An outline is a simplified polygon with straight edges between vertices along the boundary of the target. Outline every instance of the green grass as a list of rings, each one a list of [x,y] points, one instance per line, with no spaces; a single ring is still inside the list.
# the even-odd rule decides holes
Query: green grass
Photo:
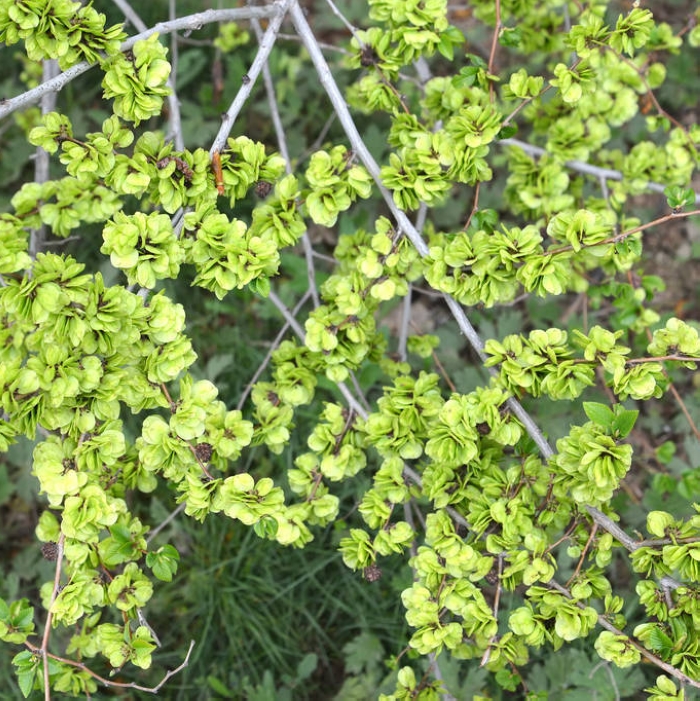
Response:
[[[371,584],[345,567],[334,547],[332,530],[319,533],[317,539],[303,550],[285,549],[274,543],[260,540],[252,531],[225,519],[210,519],[200,526],[185,524],[183,516],[174,540],[186,538],[185,547],[178,543],[182,553],[181,570],[172,584],[159,586],[149,621],[161,638],[164,649],[154,657],[154,667],[175,667],[179,660],[167,650],[185,651],[190,638],[196,642],[189,666],[167,684],[166,699],[202,699],[217,698],[206,678],[213,677],[243,699],[245,686],[261,684],[266,672],[271,672],[277,684],[292,683],[300,663],[308,654],[316,654],[318,662],[311,678],[293,692],[294,700],[331,698],[343,680],[343,647],[364,631],[372,631],[394,655],[400,651],[392,649],[407,632],[396,590],[410,573],[389,567],[381,581]]]

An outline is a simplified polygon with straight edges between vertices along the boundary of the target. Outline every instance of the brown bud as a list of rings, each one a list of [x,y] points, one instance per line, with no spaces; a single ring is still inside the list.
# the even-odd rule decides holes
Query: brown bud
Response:
[[[53,542],[49,542],[42,544],[41,549],[42,554],[45,559],[51,561],[55,561],[58,556],[58,547],[57,543]]]
[[[213,450],[211,445],[208,443],[199,443],[195,448],[195,454],[198,460],[202,462],[208,462],[211,458]]]
[[[256,183],[255,188],[255,194],[262,199],[266,198],[269,194],[273,188],[272,184],[263,180],[261,180]]]
[[[371,583],[378,581],[382,576],[382,572],[380,568],[376,565],[371,565],[363,569],[363,575],[366,580]]]

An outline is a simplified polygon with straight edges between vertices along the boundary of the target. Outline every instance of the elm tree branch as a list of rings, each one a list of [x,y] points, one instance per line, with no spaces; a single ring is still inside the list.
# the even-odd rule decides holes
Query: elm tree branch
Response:
[[[391,194],[381,181],[380,168],[359,133],[345,101],[301,8],[295,4],[289,9],[292,21],[308,52],[317,72],[320,81],[329,98],[353,149],[374,179],[380,193],[400,228],[407,236],[423,258],[429,253],[427,245],[404,212],[397,207]],[[537,424],[516,399],[511,397],[506,404],[520,421],[547,461],[554,455],[554,451]],[[483,341],[469,321],[461,305],[449,295],[444,295],[444,299],[459,327],[482,362],[486,360]],[[634,541],[608,517],[596,508],[586,506],[585,510],[598,525],[613,535],[629,551],[636,549]],[[568,162],[583,172],[600,176],[603,169],[577,162]],[[544,151],[515,140],[502,140],[505,144],[519,147],[530,152],[544,153]],[[612,179],[621,179],[622,175],[616,171],[606,171]],[[417,474],[410,476],[415,481]],[[496,373],[491,367],[490,372]]]
[[[624,179],[623,175],[620,171],[592,165],[583,161],[573,160],[568,160],[563,164],[568,168],[577,172],[593,176],[599,179],[606,180],[622,181]],[[548,153],[545,149],[527,143],[517,139],[507,138],[496,142],[500,145],[505,146],[512,146],[520,149],[529,155],[540,157]],[[650,181],[646,185],[647,189],[663,194],[666,185]],[[695,193],[695,203],[700,205],[700,193]]]
[[[47,151],[38,145],[35,151],[35,183],[44,183],[49,180],[50,168],[50,157]],[[29,254],[33,260],[40,249],[44,245],[47,228],[43,223],[36,229],[32,229],[29,242]],[[59,73],[58,62],[53,59],[42,60],[42,81],[50,80]],[[46,93],[41,100],[41,114],[45,115],[55,109],[56,96],[52,93]]]
[[[182,31],[195,31],[201,29],[204,25],[218,22],[239,21],[275,17],[280,11],[282,0],[277,0],[271,4],[263,7],[249,7],[232,9],[210,10],[190,15],[171,21],[156,24],[153,28],[128,38],[120,47],[120,51],[126,51],[132,48],[136,42],[146,39],[156,33],[162,35]],[[0,102],[0,120],[19,109],[39,102],[44,94],[59,91],[77,77],[97,65],[85,62],[81,62],[63,72],[55,78],[45,82],[33,89],[27,91],[13,98]]]
[[[622,636],[628,639],[629,643],[638,650],[643,657],[653,664],[677,679],[684,684],[687,684],[696,688],[700,688],[700,682],[692,679],[676,668],[662,660],[653,654],[637,641],[624,633],[609,622],[605,616],[598,614],[598,624],[602,627],[616,635]],[[552,580],[547,583],[548,586],[558,591],[569,599],[573,599],[572,595],[566,588]],[[576,603],[579,608],[584,609],[587,607],[582,602],[578,601]]]

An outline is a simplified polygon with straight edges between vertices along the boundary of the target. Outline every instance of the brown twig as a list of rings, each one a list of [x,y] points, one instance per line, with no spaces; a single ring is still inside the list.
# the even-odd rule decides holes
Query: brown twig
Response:
[[[134,682],[118,682],[107,679],[99,675],[90,669],[83,663],[79,662],[53,654],[47,654],[47,657],[55,660],[83,671],[101,683],[108,687],[123,688],[133,689],[149,693],[155,693],[161,689],[168,680],[183,669],[188,666],[190,656],[195,644],[195,640],[191,640],[186,657],[180,665],[172,670],[168,670],[162,680],[155,687],[148,687],[142,686]],[[35,653],[39,651],[37,648],[29,643],[25,643],[28,649]]]
[[[501,586],[501,580],[503,565],[504,554],[500,552],[497,558],[497,567],[498,569],[496,585],[496,590],[494,598],[493,611],[494,618],[497,622],[502,587]],[[489,639],[489,643],[483,655],[479,666],[484,667],[489,661],[493,643],[497,640],[498,634],[497,633]]]
[[[652,227],[657,226],[673,219],[677,219],[700,215],[700,209],[696,209],[691,211],[673,212],[656,219],[595,243],[587,243],[580,246],[581,250],[588,248],[592,248],[610,244],[615,244],[620,243],[633,234],[641,232]],[[574,250],[572,244],[558,248],[545,251],[540,255],[545,256],[554,255]]]
[[[571,577],[567,583],[567,588],[571,583],[571,582],[577,578],[579,574],[587,553],[589,548],[598,529],[598,524],[594,522],[588,539],[585,545],[578,562],[574,572]]]
[[[43,666],[44,692],[45,701],[50,701],[51,695],[49,680],[48,658],[51,656],[48,652],[48,647],[53,616],[52,607],[59,593],[62,567],[64,552],[65,536],[62,532],[57,543],[56,564],[53,588],[48,608],[47,615],[42,638],[41,649],[42,662]]]

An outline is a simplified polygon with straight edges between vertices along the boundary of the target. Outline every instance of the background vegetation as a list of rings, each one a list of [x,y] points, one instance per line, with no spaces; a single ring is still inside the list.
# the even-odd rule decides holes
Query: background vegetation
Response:
[[[333,524],[316,530],[314,541],[299,551],[259,538],[252,530],[219,514],[199,523],[180,514],[169,520],[176,507],[173,490],[163,481],[151,495],[132,495],[129,508],[147,524],[166,524],[156,542],[174,544],[181,556],[178,574],[171,583],[158,583],[147,620],[162,640],[150,670],[127,669],[121,676],[145,686],[159,683],[163,670],[178,667],[191,637],[197,641],[188,666],[167,682],[159,696],[176,699],[369,699],[394,690],[397,668],[415,656],[405,648],[412,631],[406,623],[400,593],[412,584],[413,574],[404,557],[383,558],[381,579],[372,582],[346,567],[337,546],[349,527],[358,525],[358,505],[372,482],[372,474],[362,473],[338,487],[339,517]],[[662,509],[680,519],[691,517],[700,491],[700,385],[692,371],[670,369],[674,390],[651,400],[626,402],[641,413],[628,439],[636,458],[610,504],[629,533],[643,534],[648,512]],[[269,300],[248,290],[232,290],[220,302],[210,292],[191,286],[193,273],[184,268],[178,278],[161,283],[169,296],[187,309],[187,333],[197,354],[192,376],[213,381],[230,408],[236,405],[282,328],[278,310]],[[182,139],[189,150],[209,147],[256,54],[257,44],[252,27],[240,25],[236,50],[222,50],[217,40],[234,29],[212,25],[177,39],[176,90],[180,102]],[[33,443],[23,438],[0,457],[0,596],[7,600],[25,596],[38,605],[40,584],[53,579],[55,564],[43,559],[34,531],[46,503],[31,472]],[[311,152],[346,138],[307,56],[291,27],[285,25],[268,62],[293,165],[306,168]],[[698,219],[682,218],[645,235],[643,255],[626,280],[648,291],[646,306],[659,315],[659,326],[673,315],[693,324],[700,320]],[[554,654],[546,647],[521,669],[524,690],[543,699],[640,698],[660,671],[649,664],[622,669],[601,661],[586,637]],[[469,319],[485,339],[549,328],[589,329],[593,321],[627,329],[633,304],[598,289],[598,297],[578,291],[544,298],[523,294],[507,305],[470,308]],[[412,356],[412,371],[434,371],[464,394],[488,382],[488,374],[451,317],[442,297],[421,280],[414,289],[411,309],[412,333],[436,335],[440,346],[425,358]],[[697,96],[700,92],[697,49],[659,53],[668,77],[654,94],[658,104],[642,104],[638,115],[615,130],[605,149],[626,151],[643,138],[666,139],[663,131],[648,136],[647,115],[664,111],[686,126],[697,121]],[[33,148],[25,136],[41,117],[35,106],[0,123],[0,204],[6,212],[15,193],[34,177]],[[337,395],[331,382],[323,378],[314,402],[297,410],[292,438],[279,456],[260,446],[246,452],[240,468],[282,484],[317,421],[322,403]],[[437,55],[431,65],[434,75],[454,75],[490,56],[493,27],[487,12],[475,12],[470,3],[449,3],[448,18],[464,33],[469,59],[457,50],[454,62]],[[341,88],[346,89],[364,70],[349,67],[350,35],[345,24],[323,0],[302,3]],[[388,208],[377,198],[359,202],[329,228],[309,223],[319,287],[333,270],[333,253],[339,236],[370,227]],[[76,135],[98,130],[112,112],[93,73],[87,73],[68,84],[58,97],[59,110],[70,118]],[[439,671],[454,698],[511,698],[476,660],[458,661],[442,655]],[[123,283],[123,276],[100,251],[102,224],[85,225],[66,240],[49,237],[46,248],[70,254],[104,276],[107,284]],[[579,403],[524,398],[524,406],[535,414],[551,444],[587,419]],[[492,145],[494,179],[479,192],[479,208],[527,224],[527,211],[514,215],[506,192],[509,172],[506,149]],[[246,136],[277,149],[269,102],[260,81],[231,133]],[[15,45],[0,50],[4,74],[0,96],[15,96],[41,80],[41,66],[28,60]],[[291,308],[307,291],[307,272],[300,246],[286,251],[273,289]],[[470,213],[474,194],[455,188],[440,208],[430,209],[429,224],[436,232],[461,229]],[[633,594],[637,579],[618,552],[608,572],[616,594],[629,602],[624,612],[630,627],[647,619]],[[355,114],[362,137],[378,163],[388,161],[390,117],[383,113],[361,114]],[[668,0],[652,7],[656,19],[683,33],[695,19],[696,3]],[[645,223],[669,210],[663,195],[631,193],[624,207]],[[388,379],[371,362],[360,369],[357,380],[369,402],[376,401]],[[524,60],[502,35],[496,66],[499,75],[511,74]],[[0,699],[19,697],[9,654],[0,653]],[[133,3],[146,27],[168,18],[167,2]],[[380,324],[388,340],[396,337],[400,321],[400,299],[381,310]],[[356,1],[338,4],[346,21],[359,28],[368,24],[366,4]],[[98,0],[93,5],[113,23],[125,21],[118,3]],[[204,9],[201,0],[176,0],[169,9],[179,17]],[[528,72],[544,74],[548,67],[545,51],[528,56]],[[133,691],[99,690],[93,697],[151,698]],[[642,354],[647,340],[631,329],[622,340]],[[615,403],[601,383],[586,395],[586,400]],[[605,15],[612,23],[630,4],[610,2]],[[140,130],[163,128],[169,113],[165,112],[141,125]],[[236,216],[248,215],[257,202],[251,198],[237,205]],[[560,574],[571,575],[576,563],[560,558]],[[506,610],[517,606],[515,593],[506,594],[502,604]],[[63,167],[53,158],[50,176],[59,177]],[[134,418],[125,428],[134,438],[140,429]],[[51,640],[62,643],[60,630]]]

